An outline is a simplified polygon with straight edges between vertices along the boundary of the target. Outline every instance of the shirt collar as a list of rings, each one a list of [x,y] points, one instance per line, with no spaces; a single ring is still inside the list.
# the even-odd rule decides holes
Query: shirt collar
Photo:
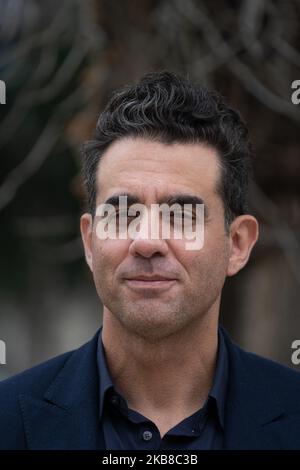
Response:
[[[219,327],[218,334],[218,348],[216,368],[212,387],[208,395],[215,401],[219,420],[222,427],[224,430],[226,395],[228,382],[229,368],[228,355],[222,329]],[[99,406],[100,418],[101,419],[103,412],[104,402],[109,389],[110,390],[116,389],[113,383],[108,369],[105,352],[102,340],[102,327],[99,332],[98,340],[97,361],[100,380],[99,381],[100,402]]]

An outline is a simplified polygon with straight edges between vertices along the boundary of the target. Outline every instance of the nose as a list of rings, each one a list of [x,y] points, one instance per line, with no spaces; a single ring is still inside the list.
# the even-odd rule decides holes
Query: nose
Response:
[[[168,246],[166,241],[162,239],[153,239],[149,238],[145,239],[138,237],[131,242],[129,249],[129,253],[134,256],[142,256],[146,258],[150,258],[155,254],[162,256],[166,256],[168,250]]]
[[[161,238],[161,230],[155,231],[155,225],[157,229],[158,220],[151,220],[151,214],[145,211],[140,220],[140,224],[139,232],[134,234],[132,241],[129,248],[129,253],[134,256],[142,256],[146,258],[151,258],[155,253],[161,256],[165,256],[168,252],[168,245],[166,239]],[[153,225],[153,235],[151,232],[151,222]],[[156,235],[159,233],[159,236]]]

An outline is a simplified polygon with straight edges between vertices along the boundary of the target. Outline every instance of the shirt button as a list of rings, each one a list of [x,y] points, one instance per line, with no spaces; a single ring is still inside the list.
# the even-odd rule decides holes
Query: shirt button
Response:
[[[110,400],[112,404],[116,406],[117,404],[118,406],[118,400],[117,396],[113,395],[115,396],[112,396]]]
[[[152,432],[150,431],[144,431],[143,433],[143,437],[144,441],[150,441],[152,438]]]

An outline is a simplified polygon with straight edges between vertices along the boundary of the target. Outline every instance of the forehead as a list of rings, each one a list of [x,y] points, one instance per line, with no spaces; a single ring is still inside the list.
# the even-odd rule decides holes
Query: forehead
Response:
[[[138,195],[145,202],[149,199],[155,199],[175,191],[191,192],[203,198],[211,197],[216,191],[221,172],[220,163],[216,150],[204,144],[186,144],[179,143],[165,144],[140,138],[123,138],[111,144],[101,158],[97,174],[97,199],[102,201],[117,191],[129,191]]]

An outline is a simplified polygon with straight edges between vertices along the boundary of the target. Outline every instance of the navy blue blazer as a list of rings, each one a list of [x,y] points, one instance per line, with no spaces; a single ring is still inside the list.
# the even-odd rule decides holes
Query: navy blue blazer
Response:
[[[99,402],[98,391],[98,373],[96,357],[98,332],[91,341],[74,351],[66,353],[4,381],[0,382],[0,449],[34,449],[38,450],[85,449],[97,450],[104,449],[104,439],[98,409]],[[229,382],[228,397],[225,416],[225,449],[300,449],[300,373],[292,369],[245,351],[232,342],[228,335],[223,332],[229,353]]]

